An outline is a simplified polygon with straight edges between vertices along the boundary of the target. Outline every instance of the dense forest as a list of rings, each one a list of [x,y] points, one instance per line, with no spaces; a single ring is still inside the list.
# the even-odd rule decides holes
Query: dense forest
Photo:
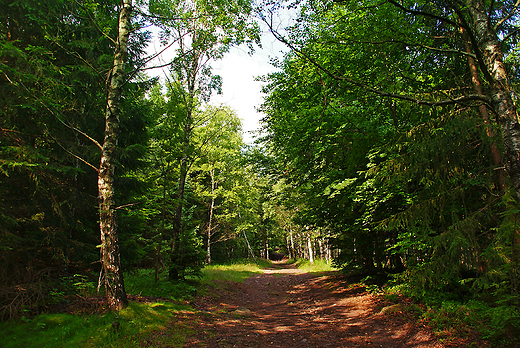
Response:
[[[325,259],[347,273],[381,278],[409,295],[425,299],[469,301],[495,309],[507,330],[520,330],[520,132],[518,109],[520,2],[509,0],[400,1],[296,0],[291,2],[235,0],[74,0],[3,0],[0,9],[1,25],[0,52],[0,319],[15,319],[28,310],[38,311],[66,278],[85,277],[94,278],[99,292],[104,289],[111,309],[118,310],[128,305],[123,272],[145,268],[168,274],[171,282],[198,275],[204,265],[251,258]],[[263,120],[254,145],[244,144],[240,117],[230,107],[211,105],[211,96],[221,91],[222,79],[211,68],[234,46],[245,46],[253,53],[260,43],[261,26],[290,49],[288,53],[272,62],[277,71],[259,78],[264,82]],[[154,59],[168,50],[173,58],[160,66],[153,66]],[[161,42],[161,51],[151,54],[147,49],[152,40]],[[289,25],[279,19],[280,8],[293,15]]]

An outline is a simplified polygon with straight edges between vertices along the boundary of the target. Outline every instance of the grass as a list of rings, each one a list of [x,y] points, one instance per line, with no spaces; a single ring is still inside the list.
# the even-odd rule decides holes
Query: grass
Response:
[[[300,269],[306,272],[311,273],[317,273],[335,271],[338,270],[332,266],[332,264],[320,259],[314,260],[313,264],[311,264],[308,260],[302,259],[298,260],[293,263]]]
[[[478,341],[478,339],[485,340],[494,347],[517,347],[520,343],[520,310],[518,305],[502,304],[494,304],[474,299],[457,301],[449,298],[453,295],[434,292],[419,294],[404,285],[394,285],[386,288],[384,298],[393,302],[399,302],[401,298],[410,298],[425,305],[419,311],[419,317],[426,321],[432,328],[441,341],[450,343],[454,340]]]
[[[55,347],[140,347],[144,337],[164,330],[171,321],[176,312],[183,308],[171,302],[158,302],[154,303],[132,303],[126,308],[116,313],[95,314],[87,315],[57,314],[44,314],[30,319],[0,323],[0,330],[3,334],[0,338],[0,346],[4,348],[25,347],[36,347],[40,348]],[[179,332],[170,336],[168,344],[175,347],[181,347],[183,343],[186,329],[179,326]],[[119,322],[119,328],[115,329],[112,324],[115,321]]]
[[[212,265],[203,269],[203,277],[199,279],[189,279],[184,282],[169,282],[166,273],[161,274],[159,282],[155,282],[153,270],[138,270],[125,274],[125,285],[128,294],[153,297],[155,301],[145,302],[131,302],[128,307],[118,312],[82,314],[50,313],[39,315],[33,318],[25,318],[0,323],[0,348],[30,347],[45,348],[72,347],[141,347],[147,341],[153,341],[153,346],[182,347],[186,337],[193,334],[193,329],[179,320],[174,320],[181,311],[192,310],[188,305],[182,304],[193,297],[197,291],[219,280],[241,282],[256,273],[261,273],[262,267],[254,263],[238,263],[227,265]],[[119,329],[114,328],[113,322],[119,322]],[[85,283],[89,289],[94,289],[94,285]],[[82,291],[81,296],[89,296]],[[267,262],[261,265],[268,266]],[[61,300],[67,300],[64,296]]]
[[[480,337],[501,346],[516,346],[520,342],[519,338],[520,330],[520,312],[517,307],[504,305],[492,306],[481,301],[472,300],[464,303],[455,301],[446,300],[439,304],[431,305],[423,315],[438,334],[441,337],[449,341],[451,337],[455,336],[466,337],[470,336],[477,331]]]
[[[128,294],[138,294],[144,296],[162,297],[174,300],[184,299],[188,299],[196,293],[199,281],[195,278],[191,278],[186,281],[168,281],[168,274],[165,272],[159,274],[159,281],[155,282],[154,270],[144,269],[140,269],[129,274],[125,279],[125,287]]]
[[[153,271],[147,270],[141,270],[125,275],[126,290],[128,294],[164,298],[164,301],[136,302],[131,302],[128,307],[116,313],[111,312],[84,314],[50,313],[39,315],[33,318],[24,318],[0,323],[0,348],[25,347],[51,348],[58,347],[141,347],[144,340],[148,337],[160,338],[164,346],[182,347],[185,337],[191,333],[190,329],[180,323],[171,324],[177,313],[191,308],[179,303],[195,294],[196,289],[194,281],[182,282],[168,282],[162,274],[160,281],[155,284]],[[119,328],[114,328],[113,322],[119,322]],[[167,336],[163,334],[168,326]]]
[[[211,265],[206,267],[202,270],[203,276],[201,280],[202,284],[207,284],[212,283],[216,281],[227,281],[242,282],[254,274],[258,273],[262,273],[262,266],[255,263],[233,263],[235,264],[223,265]],[[264,266],[268,265],[267,262]]]

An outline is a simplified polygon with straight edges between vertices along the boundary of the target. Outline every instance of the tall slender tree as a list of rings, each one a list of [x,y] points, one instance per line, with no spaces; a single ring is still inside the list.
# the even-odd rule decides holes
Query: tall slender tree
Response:
[[[115,43],[113,66],[109,74],[107,89],[107,102],[105,114],[105,135],[102,147],[101,160],[98,172],[99,207],[100,215],[102,276],[107,295],[109,307],[113,310],[120,310],[128,304],[121,265],[117,226],[114,184],[119,128],[120,102],[125,70],[125,63],[128,53],[128,41],[131,31],[132,0],[123,0],[120,9],[117,39]]]
[[[252,19],[252,3],[246,1],[190,0],[192,1],[158,1],[154,3],[153,11],[163,14],[157,23],[163,30],[165,38],[172,37],[178,44],[176,57],[171,66],[172,78],[171,85],[179,96],[174,100],[181,100],[182,106],[179,110],[183,115],[176,115],[180,121],[182,150],[179,166],[180,170],[176,207],[172,235],[172,253],[174,252],[175,244],[181,233],[187,173],[193,161],[193,131],[198,125],[194,117],[199,104],[204,101],[208,101],[212,92],[220,90],[221,80],[219,76],[212,74],[210,63],[215,60],[220,59],[233,46],[246,42],[251,43],[258,40],[258,30],[256,24]],[[172,278],[176,278],[178,273],[173,267],[170,271]],[[177,18],[173,22],[168,18]]]

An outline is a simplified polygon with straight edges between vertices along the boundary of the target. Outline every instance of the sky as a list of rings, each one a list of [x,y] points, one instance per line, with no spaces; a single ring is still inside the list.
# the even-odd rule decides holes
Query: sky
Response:
[[[264,116],[256,110],[262,104],[263,96],[261,92],[262,82],[255,81],[255,77],[265,75],[276,70],[269,62],[271,57],[281,57],[288,49],[281,43],[260,23],[262,32],[261,39],[262,47],[256,47],[253,55],[248,54],[249,50],[245,45],[233,48],[226,54],[222,60],[212,62],[213,73],[222,77],[222,94],[212,96],[210,103],[214,105],[225,105],[236,111],[237,115],[242,121],[244,142],[251,145],[254,141],[252,132],[259,128],[259,120]],[[151,65],[160,65],[168,61],[175,50],[170,48],[156,60],[151,61]],[[167,68],[149,70],[149,74],[161,77],[169,73]],[[161,51],[161,46],[156,42],[149,47],[150,53]]]
[[[213,67],[213,72],[222,77],[223,82],[222,95],[217,95],[212,97],[211,102],[216,105],[223,104],[228,106],[237,112],[238,117],[242,119],[242,123],[244,134],[244,141],[251,145],[253,141],[253,132],[259,128],[259,120],[264,116],[256,110],[263,103],[263,95],[261,91],[263,83],[259,81],[255,81],[255,77],[261,76],[275,71],[275,69],[269,62],[270,57],[281,57],[283,52],[287,51],[284,45],[279,42],[269,33],[262,34],[262,48],[256,48],[255,52],[252,56],[248,54],[248,49],[244,47],[233,48],[221,61],[214,62]]]

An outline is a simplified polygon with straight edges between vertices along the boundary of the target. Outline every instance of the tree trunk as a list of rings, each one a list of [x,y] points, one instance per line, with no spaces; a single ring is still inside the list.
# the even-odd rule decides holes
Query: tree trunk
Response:
[[[472,29],[477,42],[476,43],[478,47],[474,47],[474,50],[479,50],[482,55],[484,66],[480,68],[486,70],[485,75],[489,81],[491,98],[496,113],[501,130],[504,143],[504,152],[503,161],[516,194],[517,199],[520,199],[520,125],[518,121],[518,116],[514,105],[509,87],[503,56],[501,49],[501,44],[493,28],[491,28],[491,21],[487,12],[485,4],[482,0],[466,0],[466,5],[472,17]]]
[[[184,128],[185,133],[184,144],[184,151],[181,159],[179,185],[177,195],[177,204],[173,223],[171,249],[171,257],[173,258],[175,254],[176,243],[180,236],[182,229],[182,216],[183,212],[185,188],[188,169],[188,161],[191,132],[191,110],[189,106],[188,107],[186,124]],[[170,266],[169,273],[169,280],[175,280],[179,278],[179,271],[174,264]]]
[[[311,265],[314,264],[314,255],[313,250],[312,243],[310,235],[307,238],[308,250],[309,256],[309,260]]]
[[[288,257],[289,259],[293,259],[293,247],[292,236],[292,232],[289,232],[289,235],[286,236],[286,242],[288,253]]]
[[[185,188],[187,173],[188,162],[188,158],[187,149],[188,145],[186,145],[186,150],[181,160],[180,168],[180,172],[179,185],[177,195],[177,203],[174,220],[173,226],[172,241],[172,253],[175,248],[175,243],[180,234],[182,226],[182,220],[183,204]]]
[[[214,169],[210,169],[211,185],[211,196],[212,194],[211,201],[209,215],[209,219],[207,233],[207,246],[206,263],[209,264],[211,263],[211,250],[212,222],[215,200],[215,186],[214,173]]]
[[[491,147],[491,154],[492,162],[496,172],[496,179],[500,192],[505,193],[507,185],[506,180],[506,173],[503,166],[502,156],[496,142],[492,140]],[[465,30],[461,30],[462,34],[465,39],[465,49],[468,54],[467,58],[472,84],[476,94],[483,95],[484,93],[478,73],[477,65],[474,58],[470,55],[472,52],[468,36]],[[489,115],[488,108],[484,103],[479,106],[479,112],[486,126],[486,134],[493,140],[496,135],[492,127],[492,121]]]
[[[327,237],[326,250],[327,263],[330,263],[332,260],[332,252],[330,246],[330,241]]]
[[[269,245],[267,235],[267,230],[266,232],[264,242],[264,247],[265,259],[268,260],[269,260],[270,257],[269,252]]]
[[[113,67],[108,80],[107,93],[107,104],[105,114],[105,134],[98,174],[98,185],[100,220],[102,278],[106,291],[109,309],[117,311],[125,307],[128,303],[124,285],[123,275],[120,263],[120,257],[116,216],[114,185],[114,175],[116,163],[116,157],[119,128],[120,100],[124,74],[124,64],[128,49],[127,45],[130,32],[132,4],[132,0],[123,0],[119,18],[119,30],[114,55]]]
[[[245,230],[243,230],[243,233],[248,249],[251,256],[255,262],[256,264],[257,262],[256,258],[255,256],[248,239]]]
[[[195,84],[197,73],[196,64],[198,61],[198,57],[195,57],[191,63],[196,66],[186,70],[188,89],[188,95],[185,96],[186,116],[184,127],[183,154],[181,159],[179,184],[177,196],[177,205],[173,225],[171,251],[172,258],[174,257],[175,251],[175,245],[180,236],[182,229],[182,216],[183,212],[185,188],[189,165],[188,161],[189,157],[192,127],[195,92]],[[171,281],[179,278],[178,270],[172,265],[169,271],[169,277]]]
[[[157,248],[156,248],[155,271],[155,282],[158,282],[159,278],[159,270],[161,263],[161,253],[165,227],[166,217],[166,208],[167,174],[167,169],[165,169],[163,173],[163,195],[162,202],[161,223],[161,227],[159,232]]]

